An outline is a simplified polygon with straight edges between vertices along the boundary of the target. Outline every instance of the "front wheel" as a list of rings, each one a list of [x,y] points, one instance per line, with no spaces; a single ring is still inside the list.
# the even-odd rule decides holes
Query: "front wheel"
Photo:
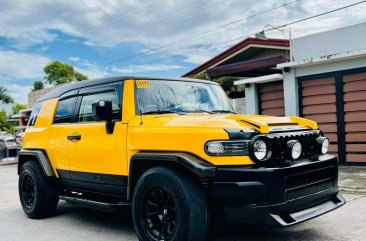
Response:
[[[132,203],[132,211],[135,230],[139,240],[160,241],[202,241],[206,240],[209,224],[208,208],[206,198],[199,186],[192,182],[188,178],[173,170],[161,167],[157,167],[149,170],[141,176],[136,186]]]

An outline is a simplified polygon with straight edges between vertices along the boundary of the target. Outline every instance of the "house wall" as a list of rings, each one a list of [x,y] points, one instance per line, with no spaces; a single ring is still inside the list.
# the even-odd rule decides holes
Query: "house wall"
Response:
[[[325,32],[310,35],[298,38],[292,40],[292,44],[293,56],[295,60],[299,60],[310,59],[315,57],[328,56],[341,53],[346,53],[351,51],[355,51],[363,49],[366,49],[366,22],[358,24],[337,29]]]
[[[366,57],[336,61],[332,61],[332,58],[339,54],[362,50],[366,50],[366,22],[329,31],[310,35],[295,39],[292,40],[292,47],[294,60],[297,61],[310,60],[316,58],[322,58],[330,60],[323,63],[304,66],[293,67],[283,72],[284,80],[285,112],[287,116],[294,115],[299,115],[300,111],[299,108],[298,83],[297,78],[305,76],[326,73],[358,68],[366,66]]]

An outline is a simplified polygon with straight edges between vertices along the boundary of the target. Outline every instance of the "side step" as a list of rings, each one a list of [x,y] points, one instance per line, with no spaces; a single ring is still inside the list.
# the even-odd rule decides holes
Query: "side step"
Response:
[[[115,203],[109,203],[85,199],[77,197],[63,196],[59,196],[59,199],[64,200],[70,203],[84,207],[90,208],[102,211],[111,212],[115,212],[127,207],[128,207],[132,204],[128,203],[121,202]]]

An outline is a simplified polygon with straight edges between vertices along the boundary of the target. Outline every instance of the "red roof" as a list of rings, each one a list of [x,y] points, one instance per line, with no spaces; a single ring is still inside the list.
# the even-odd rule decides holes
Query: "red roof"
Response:
[[[247,47],[247,46],[252,44],[270,46],[289,47],[289,40],[285,39],[271,39],[263,40],[256,38],[247,38],[242,41],[226,50],[199,66],[194,69],[183,75],[183,77],[185,77],[197,74],[205,70],[220,61],[224,59],[243,48]]]

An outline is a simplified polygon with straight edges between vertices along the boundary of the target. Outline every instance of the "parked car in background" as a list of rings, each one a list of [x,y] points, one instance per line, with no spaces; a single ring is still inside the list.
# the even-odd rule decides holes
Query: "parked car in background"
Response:
[[[13,129],[17,130],[15,134],[15,138],[17,143],[21,146],[22,146],[23,141],[25,133],[26,126],[20,126],[16,127]]]
[[[0,160],[6,158],[13,157],[17,157],[19,151],[21,147],[21,145],[20,144],[16,142],[16,140],[14,136],[6,132],[2,132],[1,134],[0,132]]]

